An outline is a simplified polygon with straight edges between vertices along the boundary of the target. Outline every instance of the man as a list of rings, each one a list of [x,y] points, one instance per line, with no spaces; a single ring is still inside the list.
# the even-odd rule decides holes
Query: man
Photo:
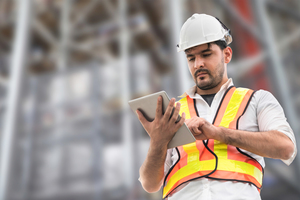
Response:
[[[140,169],[140,180],[144,189],[148,192],[157,192],[163,185],[163,197],[171,200],[178,199],[212,199],[216,200],[223,199],[261,199],[260,192],[262,185],[264,162],[263,157],[280,159],[288,165],[292,162],[296,154],[296,145],[293,132],[287,122],[281,107],[272,94],[264,90],[254,91],[244,88],[234,88],[232,80],[227,77],[227,65],[232,59],[232,50],[228,45],[232,40],[230,32],[224,24],[214,17],[203,14],[195,14],[186,21],[181,30],[178,51],[185,51],[190,72],[194,79],[196,85],[187,91],[175,106],[175,98],[171,100],[164,115],[162,112],[162,105],[161,98],[158,98],[155,120],[151,122],[147,121],[141,112],[137,111],[139,119],[150,137],[150,145],[146,159]],[[191,144],[167,150],[167,145],[177,130],[185,123],[196,138],[196,142]],[[176,123],[178,113],[183,117]],[[171,115],[174,105],[175,109],[173,116]]]

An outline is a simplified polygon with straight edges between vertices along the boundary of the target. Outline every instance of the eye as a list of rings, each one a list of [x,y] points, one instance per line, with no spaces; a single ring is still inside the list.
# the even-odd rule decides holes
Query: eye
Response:
[[[195,59],[196,58],[192,57],[187,60],[191,61],[194,61]]]
[[[211,53],[207,54],[204,54],[201,56],[206,57],[207,57],[211,55]]]

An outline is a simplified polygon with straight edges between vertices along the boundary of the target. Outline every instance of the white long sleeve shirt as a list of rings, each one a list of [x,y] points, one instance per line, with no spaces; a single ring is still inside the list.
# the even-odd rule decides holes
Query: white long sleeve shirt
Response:
[[[285,164],[289,165],[294,159],[297,153],[294,134],[290,126],[286,120],[283,109],[273,95],[269,92],[263,90],[259,90],[254,94],[246,111],[239,121],[239,130],[251,131],[252,132],[276,130],[286,134],[291,139],[294,144],[294,154],[287,160],[282,160]],[[257,200],[261,199],[260,195],[256,187],[251,184],[233,181],[221,181],[204,178],[200,178],[184,184],[177,188],[175,192],[167,200],[180,200],[184,199],[193,200],[239,200]],[[232,79],[229,79],[221,88],[219,92],[215,96],[210,107],[204,99],[199,94],[195,93],[196,89],[196,85],[186,92],[190,97],[196,100],[196,106],[200,117],[205,119],[209,122],[212,123],[221,100],[228,87],[233,86]],[[165,165],[165,173],[166,175],[170,168],[178,159],[178,155],[175,149],[168,149]],[[243,150],[260,162],[263,167],[265,166],[263,157],[259,156],[247,151]]]

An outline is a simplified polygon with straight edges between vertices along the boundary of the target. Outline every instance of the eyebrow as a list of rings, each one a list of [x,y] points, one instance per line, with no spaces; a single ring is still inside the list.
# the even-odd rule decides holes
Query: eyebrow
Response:
[[[187,52],[186,57],[191,57],[195,55],[196,54],[202,54],[207,52],[211,52],[213,50],[209,49],[204,49],[206,50],[202,50],[200,53],[190,54],[192,53],[188,53]]]

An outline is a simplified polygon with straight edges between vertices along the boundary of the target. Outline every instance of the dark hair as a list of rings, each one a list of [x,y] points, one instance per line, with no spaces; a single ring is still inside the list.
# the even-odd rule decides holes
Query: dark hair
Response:
[[[220,47],[221,50],[223,50],[228,46],[226,42],[227,41],[222,40],[219,40],[212,42],[213,43]]]
[[[223,40],[218,40],[213,42],[207,43],[208,47],[208,49],[210,49],[210,45],[213,44],[217,44],[215,45],[219,46],[220,49],[223,50],[228,46],[226,42]],[[185,53],[187,53],[193,48],[195,47],[192,47],[187,49],[186,48]]]

